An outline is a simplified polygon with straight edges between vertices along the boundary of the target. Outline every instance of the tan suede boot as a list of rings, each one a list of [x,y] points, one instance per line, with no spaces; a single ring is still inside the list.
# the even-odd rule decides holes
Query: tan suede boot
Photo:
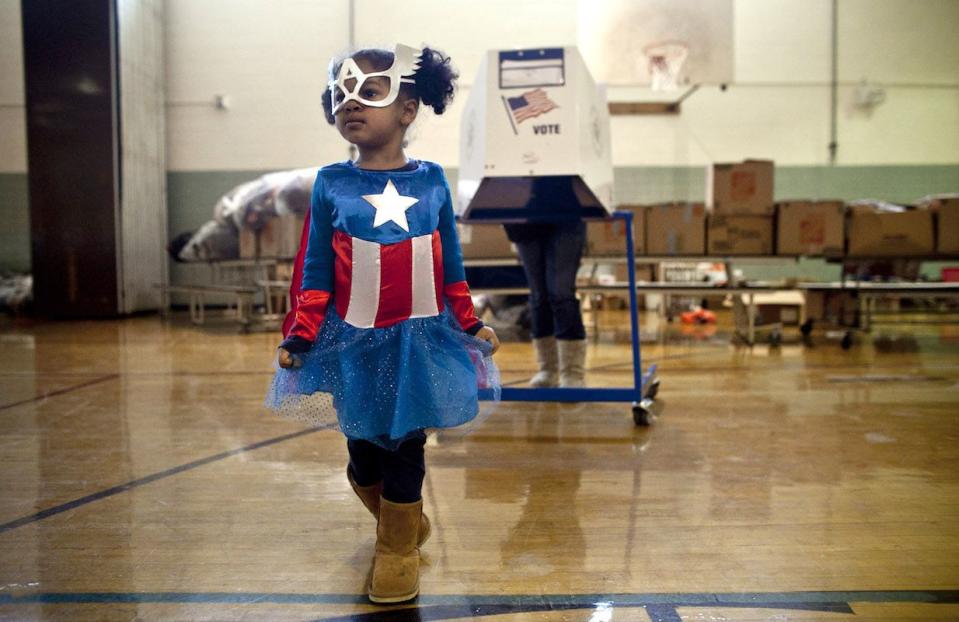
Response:
[[[352,475],[349,468],[347,468],[347,478],[352,488],[363,504],[376,519],[379,513],[379,505],[383,487],[382,481],[370,486],[362,487],[357,484]]]
[[[538,371],[529,382],[529,387],[536,388],[556,387],[558,383],[559,364],[557,348],[557,340],[553,337],[545,337],[532,340],[537,361]]]
[[[380,502],[383,486],[382,482],[370,486],[364,487],[358,486],[347,467],[347,478],[352,488],[363,504],[370,512],[375,519],[378,519],[380,507]],[[421,519],[418,534],[417,546],[422,546],[428,539],[431,533],[431,525],[427,515],[423,513]]]
[[[558,348],[560,374],[559,387],[585,387],[585,372],[586,340],[557,340]]]
[[[419,550],[416,544],[422,513],[422,500],[413,503],[399,504],[381,498],[374,560],[369,595],[370,600],[375,603],[396,603],[408,601],[416,597],[419,591]]]

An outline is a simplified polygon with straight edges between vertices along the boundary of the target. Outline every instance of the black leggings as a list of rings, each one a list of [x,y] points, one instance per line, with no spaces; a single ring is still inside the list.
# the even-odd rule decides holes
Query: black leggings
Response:
[[[364,487],[383,482],[383,498],[394,503],[412,503],[420,500],[423,480],[425,476],[424,446],[426,438],[424,434],[404,442],[394,451],[390,451],[368,441],[348,439],[347,445],[350,458],[349,468],[356,484]]]

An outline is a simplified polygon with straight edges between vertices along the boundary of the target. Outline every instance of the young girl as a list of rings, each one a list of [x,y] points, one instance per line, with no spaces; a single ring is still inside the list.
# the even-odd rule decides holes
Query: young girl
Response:
[[[331,62],[329,89],[322,99],[327,120],[357,149],[358,159],[324,166],[317,175],[291,288],[292,307],[279,350],[277,372],[266,404],[283,414],[321,424],[327,411],[323,397],[330,396],[339,428],[347,436],[349,483],[379,523],[368,597],[375,603],[392,603],[413,599],[418,593],[419,548],[430,534],[430,523],[422,511],[425,429],[454,427],[476,418],[478,387],[498,388],[498,377],[489,357],[500,346],[495,333],[475,316],[463,268],[448,185],[440,165],[406,158],[404,134],[414,121],[421,103],[441,114],[452,99],[457,75],[441,52],[397,45],[394,52],[369,48]]]

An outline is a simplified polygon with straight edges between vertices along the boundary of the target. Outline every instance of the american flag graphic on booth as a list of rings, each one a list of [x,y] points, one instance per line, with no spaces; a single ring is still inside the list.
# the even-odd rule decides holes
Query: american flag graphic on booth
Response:
[[[546,113],[558,107],[554,102],[549,99],[546,92],[541,88],[536,89],[525,93],[519,96],[507,98],[509,108],[514,120],[518,124],[524,121]]]

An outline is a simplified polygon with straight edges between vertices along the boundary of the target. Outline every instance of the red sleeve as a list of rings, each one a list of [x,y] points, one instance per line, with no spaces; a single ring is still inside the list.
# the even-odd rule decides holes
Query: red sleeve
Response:
[[[290,309],[284,321],[282,330],[285,338],[296,336],[303,338],[312,343],[315,339],[323,322],[331,296],[330,292],[319,290],[302,290],[302,284],[305,255],[307,251],[311,221],[309,212],[306,213],[300,244],[294,264],[289,294],[290,298]]]
[[[482,326],[482,322],[476,316],[469,288],[466,281],[459,281],[444,285],[444,294],[454,315],[461,327],[464,331],[474,333],[473,329],[477,329]]]
[[[299,303],[298,299],[301,292],[302,284],[304,258],[307,250],[310,227],[310,214],[309,210],[306,214],[302,231],[300,245],[294,263],[289,294],[290,302],[290,309],[285,318],[282,328],[283,337],[288,337],[294,322]]]
[[[303,290],[297,297],[297,303],[291,326],[285,338],[300,337],[312,344],[315,340],[323,323],[325,315],[331,296],[330,292],[318,290]]]

